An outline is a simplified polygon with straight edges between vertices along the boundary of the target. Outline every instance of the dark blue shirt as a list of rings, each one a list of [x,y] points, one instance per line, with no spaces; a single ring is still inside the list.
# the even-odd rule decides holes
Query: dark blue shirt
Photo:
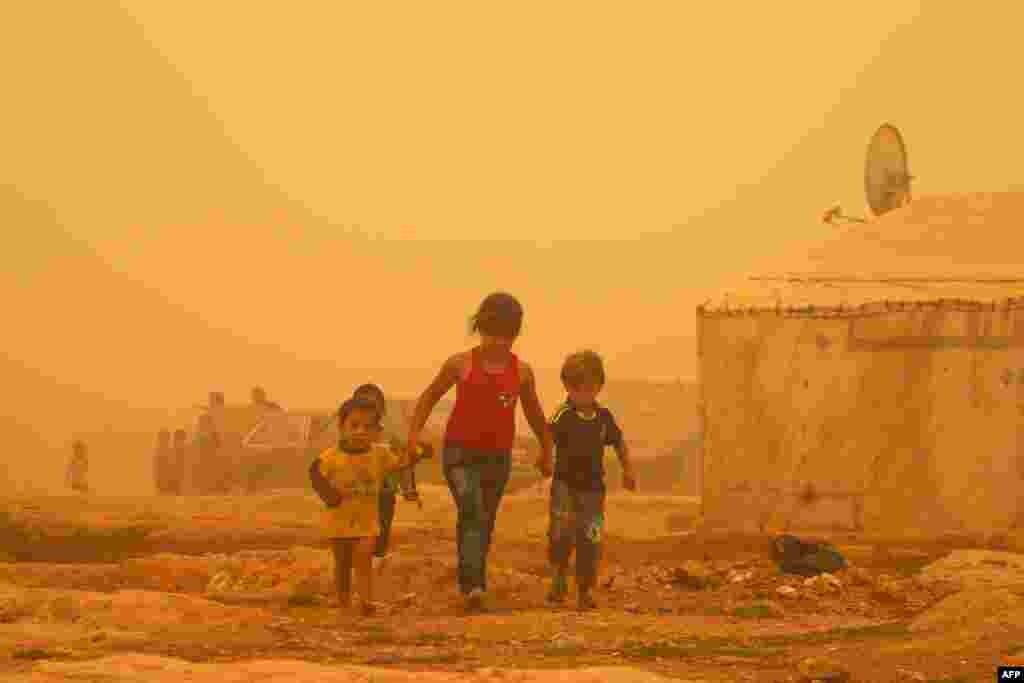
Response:
[[[605,447],[622,444],[623,435],[611,412],[602,405],[595,403],[593,415],[587,417],[573,405],[571,401],[567,400],[556,411],[550,422],[556,448],[553,478],[566,482],[570,487],[582,490],[601,491],[605,489],[603,460]]]

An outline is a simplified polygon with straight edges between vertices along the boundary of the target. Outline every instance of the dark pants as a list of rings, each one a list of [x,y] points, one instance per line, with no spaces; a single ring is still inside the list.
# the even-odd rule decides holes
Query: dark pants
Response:
[[[335,563],[335,584],[337,592],[340,596],[347,596],[351,594],[351,584],[353,564],[353,544],[350,539],[331,539],[330,544]]]
[[[465,594],[474,589],[486,590],[486,565],[498,508],[511,472],[511,458],[509,453],[498,452],[482,457],[471,457],[455,462],[459,458],[446,453],[444,474],[457,509],[458,518],[456,532],[458,555],[458,579],[460,591]]]
[[[378,501],[379,505],[380,533],[376,540],[375,555],[382,558],[387,553],[392,525],[395,513],[396,499],[396,494],[392,486],[389,482],[385,481],[384,485],[382,486]]]
[[[604,491],[581,490],[570,487],[566,482],[554,478],[551,486],[549,540],[549,562],[561,571],[566,570],[574,545],[576,549],[576,566],[577,588],[587,592],[594,584],[600,559],[604,520]]]

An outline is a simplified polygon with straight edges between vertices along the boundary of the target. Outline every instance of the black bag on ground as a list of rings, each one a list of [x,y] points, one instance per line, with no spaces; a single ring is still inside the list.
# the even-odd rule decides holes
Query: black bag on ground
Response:
[[[841,553],[833,545],[822,542],[807,542],[789,534],[779,536],[773,541],[772,550],[772,558],[783,573],[792,574],[809,577],[841,570],[848,567],[848,563]]]

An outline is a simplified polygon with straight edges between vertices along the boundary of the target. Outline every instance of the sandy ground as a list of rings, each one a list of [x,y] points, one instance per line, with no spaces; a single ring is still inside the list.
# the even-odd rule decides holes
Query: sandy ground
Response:
[[[596,611],[578,613],[572,600],[558,609],[545,605],[545,496],[527,492],[504,499],[490,570],[490,610],[482,615],[463,615],[455,591],[453,509],[442,487],[424,486],[425,509],[400,502],[392,559],[378,574],[377,595],[385,607],[376,618],[360,618],[330,606],[331,564],[317,531],[318,500],[300,491],[257,497],[133,498],[59,496],[4,499],[0,508],[0,672],[12,680],[412,680],[431,680],[726,681],[826,680],[844,671],[854,681],[988,681],[998,665],[1024,651],[1024,556],[1013,553],[1015,538],[986,539],[1002,550],[968,549],[980,539],[952,539],[944,543],[899,543],[851,537],[835,538],[854,565],[831,579],[810,580],[780,574],[766,555],[767,537],[708,536],[685,529],[681,520],[696,520],[699,500],[681,497],[614,494],[608,501],[608,540]],[[521,673],[480,672],[489,667]]]

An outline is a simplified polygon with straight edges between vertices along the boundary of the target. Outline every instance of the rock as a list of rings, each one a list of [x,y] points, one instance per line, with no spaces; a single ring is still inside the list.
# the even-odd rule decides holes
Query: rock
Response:
[[[416,601],[417,596],[416,593],[408,593],[399,597],[395,602],[395,604],[401,607],[408,607],[413,605]]]
[[[911,581],[894,579],[885,575],[881,575],[878,579],[872,592],[872,597],[880,601],[896,603],[906,603],[910,595]]]
[[[781,604],[772,600],[768,600],[758,603],[761,609],[762,609],[766,616],[774,618],[785,617],[785,610]]]
[[[14,622],[20,619],[26,615],[23,604],[13,595],[0,595],[0,624]]]
[[[580,636],[573,636],[565,634],[558,634],[552,639],[551,644],[555,649],[572,649],[582,647],[585,642],[584,638]]]
[[[734,570],[730,570],[727,575],[727,581],[732,584],[743,583],[752,579],[755,573],[751,570],[742,571]]]
[[[872,574],[868,571],[859,567],[851,567],[840,574],[852,585],[866,586],[875,584],[875,580]]]
[[[693,590],[699,590],[720,585],[721,581],[708,566],[698,561],[691,560],[684,562],[681,566],[676,568],[669,574],[668,581],[671,585]]]
[[[837,592],[841,590],[842,586],[842,582],[836,577],[829,573],[823,573],[807,579],[802,583],[806,587],[821,593]]]
[[[776,589],[776,593],[783,598],[788,599],[794,599],[800,596],[797,590],[791,586],[782,585],[784,586],[780,586]]]
[[[1004,588],[995,590],[979,589],[960,592],[949,596],[913,620],[910,627],[911,632],[934,631],[959,632],[968,631],[990,633],[1003,631],[1019,625],[1024,617],[1024,598],[1012,591]]]
[[[821,681],[831,683],[838,683],[850,680],[849,672],[837,661],[828,657],[812,657],[801,660],[798,665],[798,671],[804,681]]]
[[[1014,553],[980,550],[956,550],[944,558],[926,566],[919,574],[921,579],[934,582],[954,582],[966,590],[981,588],[995,588],[1016,585],[1024,585],[1024,555]]]
[[[213,593],[227,592],[232,590],[235,579],[228,571],[220,571],[213,575],[206,586],[206,592]]]

